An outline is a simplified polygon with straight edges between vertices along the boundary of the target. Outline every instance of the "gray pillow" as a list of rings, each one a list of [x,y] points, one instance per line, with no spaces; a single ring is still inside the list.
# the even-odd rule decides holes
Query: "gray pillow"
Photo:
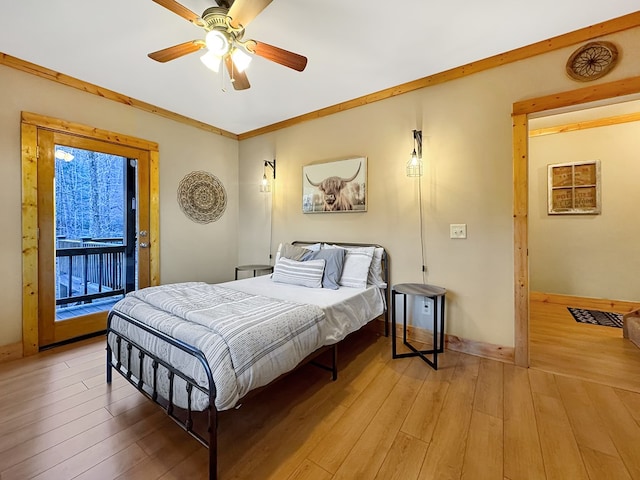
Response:
[[[293,260],[300,261],[303,257],[309,250],[305,248],[286,243],[282,245],[280,253],[280,258],[287,258]]]
[[[322,279],[322,284],[323,288],[334,289],[334,290],[339,288],[339,281],[341,277],[343,269],[346,251],[343,249],[324,249],[316,251],[311,251],[305,254],[302,259],[304,261],[320,259],[325,259],[325,267]]]

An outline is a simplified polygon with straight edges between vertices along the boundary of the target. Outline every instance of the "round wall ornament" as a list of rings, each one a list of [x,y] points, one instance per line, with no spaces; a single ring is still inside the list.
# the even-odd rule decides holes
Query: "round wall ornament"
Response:
[[[618,51],[616,47],[613,43],[604,41],[597,41],[588,43],[574,51],[566,63],[566,72],[572,78],[579,81],[591,81],[601,78],[614,68],[618,59]]]
[[[217,177],[207,172],[201,171],[195,171],[186,175],[179,183],[177,195],[178,202],[182,210],[186,216],[195,222],[204,224],[216,221],[223,215],[227,203],[226,192],[223,185]]]

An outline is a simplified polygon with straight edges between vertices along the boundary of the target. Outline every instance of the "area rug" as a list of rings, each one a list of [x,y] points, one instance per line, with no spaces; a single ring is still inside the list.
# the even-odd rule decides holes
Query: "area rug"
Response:
[[[593,310],[582,309],[570,307],[567,307],[569,311],[577,322],[584,323],[594,324],[613,327],[622,328],[622,314],[616,313]]]

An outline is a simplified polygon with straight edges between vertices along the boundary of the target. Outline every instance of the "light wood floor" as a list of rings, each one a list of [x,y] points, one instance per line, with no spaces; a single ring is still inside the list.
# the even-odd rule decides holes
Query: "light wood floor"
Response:
[[[628,340],[622,337],[622,328],[617,328],[579,323],[574,320],[565,305],[533,300],[530,305],[531,314],[530,335],[530,366],[537,369],[581,378],[629,390],[640,392],[640,350]],[[571,306],[583,308],[583,305],[576,304]]]
[[[640,479],[640,394],[598,383],[447,351],[437,372],[418,359],[390,360],[390,340],[369,329],[352,334],[340,351],[340,376],[332,383],[326,372],[307,365],[248,400],[240,409],[221,414],[219,443],[221,479],[264,480],[415,479],[526,480],[549,479]],[[115,374],[112,386],[104,385],[104,340],[98,339],[51,350],[30,358],[0,365],[0,479],[189,479],[206,477],[206,450],[185,434],[151,403]]]

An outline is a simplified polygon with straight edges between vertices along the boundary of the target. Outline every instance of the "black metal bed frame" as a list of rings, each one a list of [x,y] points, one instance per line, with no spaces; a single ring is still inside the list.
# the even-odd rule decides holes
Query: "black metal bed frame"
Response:
[[[118,352],[122,352],[122,346],[125,341],[126,359],[119,358],[114,366],[112,349],[108,339],[106,349],[107,353],[106,374],[107,384],[112,383],[112,371],[114,367],[125,379],[150,400],[164,408],[168,416],[178,425],[209,450],[209,480],[217,480],[217,435],[218,411],[215,406],[216,390],[210,367],[202,351],[151,327],[126,314],[113,310],[108,314],[107,329],[107,339],[113,334]],[[203,387],[193,378],[185,374],[126,336],[111,327],[112,317],[117,317],[143,330],[195,358],[203,368],[207,378],[208,388]],[[333,381],[337,380],[337,343],[319,349],[300,362],[300,366],[308,363],[330,372]],[[192,395],[194,387],[208,396],[206,437],[194,429],[192,402]],[[187,394],[187,408],[183,419],[175,413],[175,407],[173,401],[175,375],[185,381]],[[168,371],[169,385],[168,399],[161,397],[157,389],[158,369],[160,365]],[[145,356],[152,361],[153,377],[152,385],[145,383],[142,375]],[[315,357],[329,350],[333,351],[331,365],[326,365],[316,361]],[[134,375],[133,366],[136,359],[139,363],[139,378]],[[134,356],[134,347],[137,352],[137,360]]]
[[[106,379],[109,385],[112,381],[112,372],[114,368],[139,391],[152,401],[165,409],[168,416],[184,430],[209,450],[209,480],[217,480],[217,437],[218,411],[215,405],[216,389],[211,370],[205,356],[201,350],[149,326],[126,314],[113,310],[109,314],[107,320]],[[112,320],[115,316],[141,329],[193,357],[198,361],[206,375],[208,386],[204,387],[190,376],[185,374],[126,336],[112,328]],[[331,372],[333,381],[337,380],[337,343],[329,346],[322,347],[311,354],[301,362],[299,366],[309,363]],[[206,435],[201,435],[194,427],[192,404],[192,395],[194,387],[208,396]],[[184,415],[176,415],[176,407],[173,402],[174,392],[174,380],[177,375],[186,383],[187,405]],[[388,258],[385,251],[383,255],[383,265],[384,279],[387,284],[385,291],[385,310],[384,314],[385,336],[388,336],[389,324],[388,296],[390,289],[389,281]],[[169,393],[166,399],[160,396],[157,383],[159,365],[166,369],[169,381]],[[143,377],[143,364],[147,357],[151,362],[153,373],[152,385],[145,384]],[[328,350],[332,351],[330,366],[317,362],[315,358]],[[114,338],[119,357],[114,365],[113,361],[113,353],[109,339],[110,334]],[[373,246],[368,244],[336,243],[342,246]],[[139,378],[135,376],[133,368],[137,359]],[[119,358],[125,341],[126,358]],[[293,244],[310,244],[319,242],[298,242]],[[134,347],[137,353],[134,359]]]

